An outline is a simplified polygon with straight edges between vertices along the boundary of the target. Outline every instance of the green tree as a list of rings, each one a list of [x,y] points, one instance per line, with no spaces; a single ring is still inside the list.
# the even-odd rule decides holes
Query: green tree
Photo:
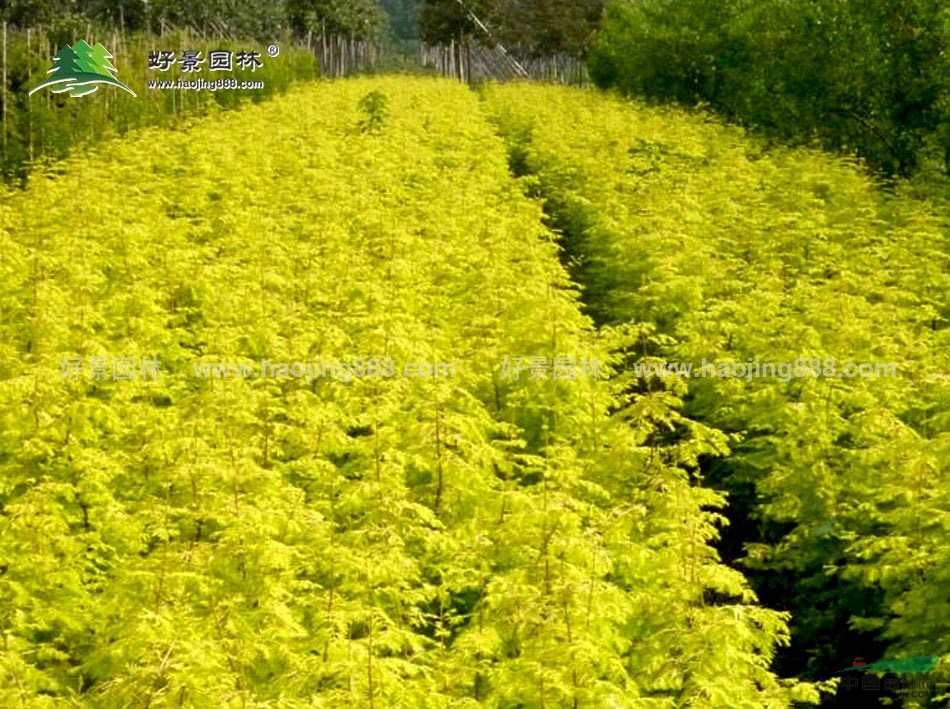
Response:
[[[65,84],[52,90],[57,93],[69,91],[71,96],[75,98],[96,91],[99,83],[110,84],[135,95],[129,88],[115,78],[112,73],[117,70],[108,60],[112,57],[100,43],[93,48],[82,39],[71,47],[66,46],[56,55],[50,77],[32,89],[30,94],[45,88],[59,84]]]
[[[419,16],[422,3],[421,0],[382,0],[382,6],[389,16],[389,22],[395,36],[403,40],[419,39]]]
[[[329,36],[342,36],[366,39],[379,37],[387,28],[387,15],[377,2],[370,0],[289,0],[286,6],[288,16],[292,26],[296,31],[302,33],[313,32],[318,34],[325,33]]]
[[[826,147],[857,154],[886,174],[910,175],[922,162],[945,161],[945,155],[932,138],[944,123],[942,108],[949,86],[946,82],[948,31],[942,4],[934,0],[903,0],[885,5],[848,0],[838,3],[815,3],[806,1],[752,3],[731,1],[714,5],[688,0],[613,0],[607,9],[604,25],[590,63],[591,74],[601,86],[613,86],[650,99],[708,104],[731,120],[760,127],[776,137],[806,142],[817,136]]]
[[[590,46],[601,19],[604,4],[602,0],[587,0],[567,3],[554,0],[504,0],[501,4],[498,34],[503,42],[519,47],[523,52],[538,55],[565,53],[581,56],[585,55]]]
[[[490,44],[491,40],[478,25],[473,17],[477,18],[492,32],[496,26],[501,7],[501,0],[424,0],[420,15],[420,31],[422,40],[429,44],[447,44],[451,41],[459,42],[464,37],[474,37],[481,43]]]

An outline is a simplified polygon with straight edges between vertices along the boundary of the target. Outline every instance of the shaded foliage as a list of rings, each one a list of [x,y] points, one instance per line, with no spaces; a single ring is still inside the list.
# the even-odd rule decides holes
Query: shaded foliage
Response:
[[[830,3],[793,0],[698,2],[691,0],[616,0],[610,3],[590,66],[591,75],[602,86],[611,86],[651,99],[692,104],[707,103],[729,119],[759,127],[778,138],[806,143],[816,138],[826,147],[856,153],[885,174],[909,175],[922,168],[950,169],[949,55],[950,25],[945,4],[937,0],[902,0],[888,3],[845,0]]]

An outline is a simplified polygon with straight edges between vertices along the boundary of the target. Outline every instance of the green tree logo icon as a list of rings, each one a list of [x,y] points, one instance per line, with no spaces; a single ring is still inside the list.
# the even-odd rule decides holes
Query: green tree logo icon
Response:
[[[118,70],[108,61],[113,57],[101,43],[91,46],[82,39],[71,47],[67,44],[56,54],[53,65],[48,71],[49,77],[29,92],[30,95],[41,89],[51,86],[56,86],[51,90],[56,94],[69,91],[71,97],[77,98],[96,91],[100,83],[110,84],[137,96],[131,89],[116,79],[113,75]]]

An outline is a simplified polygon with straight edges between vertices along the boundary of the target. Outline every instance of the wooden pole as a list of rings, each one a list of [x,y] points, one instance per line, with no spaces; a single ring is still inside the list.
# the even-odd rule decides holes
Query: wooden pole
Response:
[[[2,80],[3,84],[2,89],[2,125],[3,135],[4,155],[6,156],[8,134],[7,136],[7,118],[8,114],[7,95],[7,22],[4,20],[2,34]]]
[[[34,160],[34,146],[32,124],[32,119],[31,102],[26,100],[27,120],[28,154],[31,165]],[[27,84],[32,89],[32,52],[31,31],[28,27],[26,35],[27,41],[27,67],[28,79]]]
[[[470,83],[473,81],[472,70],[471,42],[469,37],[466,37],[465,48],[466,70],[467,78]]]
[[[51,39],[49,39],[49,35],[46,35],[47,44],[49,49],[49,53],[48,56],[50,57],[54,56],[57,50],[53,43]],[[51,110],[51,100],[52,91],[43,91],[46,94],[47,110]],[[52,33],[52,27],[51,25],[50,36]]]

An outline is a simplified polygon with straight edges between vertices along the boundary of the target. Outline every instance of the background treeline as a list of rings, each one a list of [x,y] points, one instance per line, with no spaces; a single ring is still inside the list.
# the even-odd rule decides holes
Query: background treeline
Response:
[[[161,32],[165,29],[186,28],[206,34],[224,35],[272,40],[288,29],[304,32],[324,27],[332,31],[359,34],[379,33],[386,25],[386,15],[381,6],[372,0],[289,0],[282,2],[271,0],[211,0],[199,3],[186,2],[182,0],[76,0],[66,3],[47,0],[12,0],[0,11],[3,20],[14,26],[25,27],[63,22],[71,18],[128,31]]]
[[[824,147],[858,154],[884,174],[906,176],[924,170],[946,172],[950,166],[950,56],[947,52],[950,23],[947,4],[939,0],[839,0],[831,3],[806,0],[730,0],[714,3],[691,0],[614,0],[607,8],[598,42],[591,55],[590,70],[597,83],[656,100],[708,105],[731,120],[764,128],[769,135],[786,140],[817,143]]]
[[[469,36],[480,42],[502,41],[538,53],[568,52],[581,55],[589,48],[603,11],[603,0],[583,0],[571,3],[542,0],[413,0],[215,0],[198,4],[177,0],[75,0],[66,4],[49,0],[13,0],[0,8],[0,19],[13,27],[25,28],[73,21],[83,25],[90,23],[126,31],[161,33],[168,29],[185,28],[204,34],[270,40],[288,31],[302,35],[319,33],[378,39],[388,35],[404,41],[446,42]],[[491,36],[473,20],[472,14],[480,20]]]
[[[150,35],[184,29],[212,37],[253,38],[264,42],[291,35],[303,43],[319,35],[389,43],[396,66],[406,70],[420,45],[503,45],[512,55],[525,58],[558,55],[587,57],[592,75],[599,84],[656,100],[709,106],[731,121],[758,127],[777,140],[811,144],[859,156],[883,175],[946,174],[950,169],[950,67],[948,11],[939,0],[899,0],[890,3],[849,0],[818,4],[805,0],[732,0],[713,4],[687,0],[612,0],[585,0],[570,3],[542,0],[291,0],[284,1],[219,0],[198,4],[175,0],[77,0],[66,4],[43,0],[14,0],[0,9],[0,17],[13,30],[42,26],[71,38],[77,28],[96,27]]]

